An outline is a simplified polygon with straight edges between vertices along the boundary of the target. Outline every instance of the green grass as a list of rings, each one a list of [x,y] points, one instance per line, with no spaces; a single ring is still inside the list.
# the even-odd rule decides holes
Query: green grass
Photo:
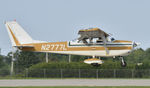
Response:
[[[122,86],[118,87],[120,86],[116,87],[114,86],[110,87],[112,86],[108,87],[96,87],[92,86],[94,87],[90,87],[84,86],[85,87],[73,86],[64,86],[62,87],[0,87],[1,88],[150,88],[150,87],[136,86]]]

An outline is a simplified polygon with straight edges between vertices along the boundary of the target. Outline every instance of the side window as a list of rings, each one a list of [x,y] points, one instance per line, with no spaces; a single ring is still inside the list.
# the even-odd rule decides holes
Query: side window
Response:
[[[103,43],[103,41],[102,40],[98,40],[95,42],[99,43]]]

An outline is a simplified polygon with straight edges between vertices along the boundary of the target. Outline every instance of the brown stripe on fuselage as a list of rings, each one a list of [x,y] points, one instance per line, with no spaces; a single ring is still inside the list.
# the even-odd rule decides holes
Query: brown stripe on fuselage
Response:
[[[132,43],[132,41],[120,40],[116,40],[112,42],[116,43]]]
[[[33,48],[28,47],[24,47],[20,50],[33,51],[40,52],[44,51],[43,52],[47,51],[91,51],[95,50],[96,51],[101,50],[105,50],[105,48],[101,46],[97,47],[99,46],[94,47],[96,46],[89,46],[91,47],[87,46],[82,47],[84,46],[70,47],[69,48],[67,42],[53,42],[51,43],[37,43],[27,44],[23,44],[27,46],[27,45],[31,45],[35,47]],[[56,49],[56,47],[53,48],[53,50],[51,50],[51,48],[47,49],[49,50],[41,50],[42,46],[42,45],[65,45],[65,49],[67,50],[63,50],[59,48],[57,48],[57,50]],[[132,48],[132,46],[120,46],[118,47],[114,46],[116,47],[110,46],[112,47],[107,47],[108,50],[131,50]]]

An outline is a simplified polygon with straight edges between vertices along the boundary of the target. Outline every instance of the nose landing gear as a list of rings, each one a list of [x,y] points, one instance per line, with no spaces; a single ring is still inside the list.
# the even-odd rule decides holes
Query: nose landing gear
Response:
[[[121,65],[122,67],[126,67],[127,65],[127,63],[125,62],[123,57],[120,57],[121,61]]]

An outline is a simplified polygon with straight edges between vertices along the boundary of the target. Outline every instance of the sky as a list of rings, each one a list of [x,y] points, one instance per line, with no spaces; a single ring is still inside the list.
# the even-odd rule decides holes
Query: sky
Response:
[[[0,0],[0,42],[1,54],[6,55],[12,50],[11,43],[6,29],[4,23],[7,21],[12,21],[16,19],[16,20],[27,32],[32,38],[36,40],[40,40],[52,42],[61,41],[68,41],[76,39],[78,36],[77,32],[81,29],[98,27],[104,31],[113,34],[113,37],[118,40],[129,40],[139,42],[141,43],[140,47],[146,50],[146,49],[150,47],[150,41],[149,37],[150,31],[150,0]]]

